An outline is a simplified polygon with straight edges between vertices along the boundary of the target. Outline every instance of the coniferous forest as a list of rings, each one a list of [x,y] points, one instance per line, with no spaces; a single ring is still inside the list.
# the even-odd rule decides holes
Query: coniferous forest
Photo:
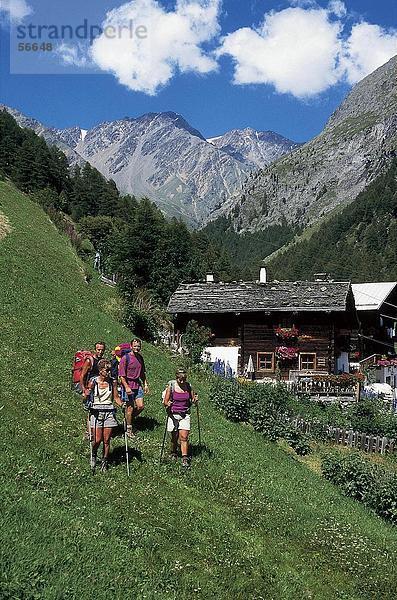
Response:
[[[263,231],[239,233],[235,231],[229,218],[224,217],[220,217],[205,226],[202,231],[214,242],[222,246],[227,251],[230,262],[233,266],[234,270],[234,279],[251,280],[257,280],[260,267],[263,266],[263,259],[292,240],[294,236],[300,233],[300,228],[289,225],[285,220],[280,224],[273,225],[268,227]]]
[[[289,247],[269,262],[269,270],[272,278],[289,280],[312,279],[315,272],[325,272],[335,279],[357,282],[386,281],[396,280],[397,276],[397,161],[394,160],[387,172],[379,177],[349,205],[338,214],[325,221],[311,237]]]

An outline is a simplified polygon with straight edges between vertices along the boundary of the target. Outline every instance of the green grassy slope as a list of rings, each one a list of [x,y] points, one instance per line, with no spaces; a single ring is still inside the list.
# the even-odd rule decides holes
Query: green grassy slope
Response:
[[[153,347],[144,345],[153,394],[147,399],[146,428],[141,433],[140,453],[135,451],[130,480],[126,476],[120,437],[113,441],[115,463],[107,473],[90,476],[88,466],[89,445],[82,441],[83,416],[79,401],[68,389],[70,362],[74,349],[104,338],[109,345],[129,338],[129,333],[113,320],[108,310],[114,293],[95,282],[85,285],[76,256],[64,238],[60,236],[41,210],[8,184],[0,183],[0,212],[8,216],[12,230],[0,243],[0,290],[2,390],[0,403],[2,503],[0,537],[2,574],[0,584],[0,599],[63,599],[142,598],[181,599],[198,597],[223,599],[270,598],[393,598],[396,586],[397,531],[339,492],[290,456],[249,429],[227,422],[210,407],[205,385],[200,386],[203,436],[206,447],[200,454],[196,445],[192,470],[183,473],[177,464],[157,464],[163,429],[163,417],[159,397],[164,383],[171,377],[174,366],[168,357]]]

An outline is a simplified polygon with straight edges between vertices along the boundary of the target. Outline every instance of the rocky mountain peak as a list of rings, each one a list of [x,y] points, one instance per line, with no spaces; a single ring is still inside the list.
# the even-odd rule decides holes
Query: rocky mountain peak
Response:
[[[365,119],[365,122],[373,122],[378,119],[395,113],[397,108],[397,55],[372,73],[356,84],[346,98],[330,118],[326,126],[326,130],[337,126],[347,119]]]
[[[265,229],[269,225],[286,221],[290,224],[303,226],[314,223],[329,213],[353,201],[362,190],[387,168],[391,160],[397,153],[397,80],[396,76],[397,58],[395,57],[360,82],[353,88],[339,108],[330,118],[326,127],[317,137],[283,156],[261,171],[251,174],[244,185],[242,193],[234,196],[221,210],[221,214],[229,214],[232,218],[235,229],[240,231]]]
[[[300,145],[272,131],[257,131],[249,126],[243,129],[234,129],[222,135],[207,140],[213,145],[242,163],[247,164],[253,169],[262,168],[273,162]]]

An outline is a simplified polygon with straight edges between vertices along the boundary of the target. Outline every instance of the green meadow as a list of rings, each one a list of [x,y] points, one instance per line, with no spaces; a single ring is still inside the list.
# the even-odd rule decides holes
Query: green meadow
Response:
[[[191,470],[183,471],[179,464],[158,463],[164,424],[160,393],[177,365],[166,353],[146,343],[143,348],[151,391],[139,429],[139,444],[131,450],[131,476],[127,479],[122,436],[112,440],[113,460],[108,473],[89,474],[89,446],[83,439],[84,415],[79,398],[69,390],[72,353],[102,338],[110,348],[132,335],[114,319],[115,291],[100,284],[95,277],[87,285],[82,266],[71,247],[40,208],[8,183],[0,183],[0,254],[1,382],[0,421],[2,506],[0,516],[1,571],[0,600],[139,599],[276,599],[394,598],[397,587],[397,530],[356,502],[344,497],[338,490],[281,447],[267,441],[248,427],[228,422],[211,406],[206,381],[192,381],[199,390],[203,447],[198,448],[196,420],[193,412],[193,457]],[[4,215],[8,218],[9,227],[4,227]]]

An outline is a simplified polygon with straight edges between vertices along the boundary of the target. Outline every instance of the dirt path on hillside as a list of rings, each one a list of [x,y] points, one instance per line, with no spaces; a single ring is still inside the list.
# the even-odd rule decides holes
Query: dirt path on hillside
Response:
[[[12,228],[9,222],[9,220],[4,214],[0,212],[0,240],[1,240],[6,237],[7,234],[11,232]]]

